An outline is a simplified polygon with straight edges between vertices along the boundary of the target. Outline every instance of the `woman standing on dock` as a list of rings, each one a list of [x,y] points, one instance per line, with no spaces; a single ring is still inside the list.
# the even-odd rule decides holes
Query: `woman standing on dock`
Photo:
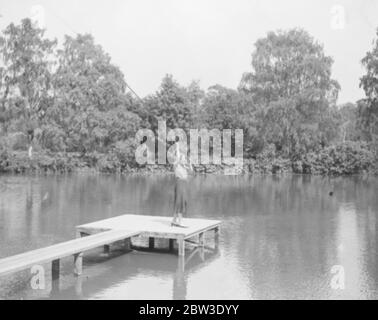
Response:
[[[188,162],[186,154],[181,150],[179,142],[176,142],[176,149],[175,160],[173,163],[175,176],[174,197],[174,212],[173,219],[171,225],[179,227],[185,227],[182,223],[183,216],[186,216],[187,210],[187,188],[189,177],[189,171],[193,172],[192,165]]]

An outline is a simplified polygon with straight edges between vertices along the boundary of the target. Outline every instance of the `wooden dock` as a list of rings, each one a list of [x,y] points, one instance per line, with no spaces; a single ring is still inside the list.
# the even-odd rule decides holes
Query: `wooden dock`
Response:
[[[199,246],[204,246],[204,234],[209,231],[214,232],[214,247],[218,246],[221,221],[215,220],[188,218],[183,218],[183,223],[186,227],[184,228],[171,226],[172,217],[127,214],[82,225],[76,226],[76,231],[78,237],[97,233],[110,230],[126,230],[132,232],[138,232],[140,237],[145,237],[149,239],[149,248],[153,250],[155,239],[158,238],[169,239],[169,248],[173,249],[176,240],[178,247],[178,254],[185,257],[185,244],[186,242]]]
[[[172,217],[151,216],[126,214],[111,218],[77,226],[76,229],[76,239],[60,243],[47,247],[30,251],[2,259],[0,259],[0,276],[22,270],[37,265],[51,262],[52,270],[52,280],[59,279],[60,269],[60,259],[73,255],[74,267],[74,273],[79,276],[82,272],[82,266],[83,252],[99,247],[103,246],[106,253],[109,253],[111,244],[122,240],[124,248],[127,251],[131,249],[133,237],[144,237],[148,238],[148,249],[154,249],[156,238],[169,239],[169,251],[173,251],[175,242],[177,242],[179,256],[185,260],[185,243],[190,243],[190,245],[204,248],[206,247],[204,233],[210,231],[214,233],[214,249],[218,249],[220,226],[222,221],[214,220],[187,218],[183,219],[183,224],[187,227],[179,227],[171,226]]]
[[[128,245],[130,237],[137,235],[139,232],[120,230],[111,230],[105,232],[96,234],[89,237],[71,240],[43,248],[30,251],[6,258],[0,260],[0,275],[3,275],[19,271],[35,265],[52,262],[52,279],[59,278],[60,260],[61,259],[72,255],[74,258],[75,274],[80,275],[82,272],[82,260],[83,252],[92,249],[121,240],[125,240]]]

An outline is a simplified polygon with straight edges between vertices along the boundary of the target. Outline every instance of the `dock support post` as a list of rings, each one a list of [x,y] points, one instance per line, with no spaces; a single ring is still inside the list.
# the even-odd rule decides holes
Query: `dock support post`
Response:
[[[103,249],[103,253],[107,255],[111,254],[110,253],[110,245],[104,245]]]
[[[218,249],[219,247],[219,241],[220,231],[220,227],[216,227],[214,230],[214,235],[215,249]]]
[[[60,289],[60,280],[58,279],[51,281],[51,285],[50,298],[51,298],[55,299],[55,295],[59,293]]]
[[[52,261],[52,278],[53,282],[54,280],[58,280],[60,275],[60,260],[58,259]]]
[[[86,233],[81,231],[76,230],[76,238],[80,238],[86,236],[90,235]]]
[[[149,249],[154,249],[155,243],[155,239],[153,237],[149,237]]]
[[[184,275],[185,269],[185,258],[184,256],[180,256],[178,259],[178,263],[177,270],[181,275],[182,276]]]
[[[199,248],[200,252],[199,250],[199,255],[202,261],[205,261],[205,250],[204,246]]]
[[[81,298],[83,295],[83,289],[82,291],[83,283],[83,277],[78,277],[76,278],[75,287],[75,292],[77,296],[77,297]]]
[[[169,239],[169,250],[171,253],[174,249],[174,239]]]
[[[81,253],[74,254],[74,273],[77,277],[78,276],[82,274],[83,254],[81,251]]]
[[[178,252],[179,256],[185,256],[185,239],[183,238],[179,238],[178,241]]]
[[[124,250],[127,251],[131,251],[131,238],[128,238],[124,239]]]
[[[199,245],[200,247],[204,247],[204,234],[202,231],[199,235]]]

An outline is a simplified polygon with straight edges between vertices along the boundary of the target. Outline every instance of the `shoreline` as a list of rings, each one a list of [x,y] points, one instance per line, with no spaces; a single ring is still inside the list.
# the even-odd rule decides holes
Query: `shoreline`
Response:
[[[0,175],[18,174],[56,175],[72,173],[77,174],[95,174],[142,175],[173,174],[172,165],[168,164],[164,165],[145,165],[141,166],[127,162],[121,164],[114,161],[104,165],[100,158],[95,160],[93,155],[89,154],[84,155],[76,153],[54,153],[36,152],[30,160],[26,151],[19,151],[8,154],[7,159],[0,159]],[[310,170],[304,170],[305,166],[303,162],[277,157],[270,159],[244,159],[242,168],[238,168],[238,172],[234,174],[226,174],[225,171],[232,169],[232,166],[223,164],[192,165],[196,175],[229,175],[233,176],[242,175],[285,175],[292,174],[322,176],[327,176],[378,175],[377,164],[372,163],[370,167],[346,173],[342,171],[343,168],[334,167],[327,171],[327,163],[318,165],[317,171],[312,166]],[[106,153],[99,156],[106,157]]]

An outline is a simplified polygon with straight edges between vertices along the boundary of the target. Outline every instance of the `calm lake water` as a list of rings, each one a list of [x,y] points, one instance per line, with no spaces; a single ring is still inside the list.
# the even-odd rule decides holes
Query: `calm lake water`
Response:
[[[63,260],[60,283],[50,283],[50,267],[46,265],[45,289],[31,289],[31,270],[22,271],[10,276],[0,276],[0,298],[7,299],[242,299],[378,299],[378,180],[373,178],[349,177],[331,179],[311,176],[259,177],[202,176],[192,179],[189,197],[188,216],[223,220],[218,252],[210,250],[187,252],[189,258],[183,272],[177,256],[166,253],[135,251],[125,255],[116,246],[108,258],[98,250],[88,252],[84,259],[84,275],[78,279],[72,275],[72,261],[69,257]],[[74,238],[76,225],[127,213],[158,215],[170,215],[172,211],[173,176],[126,176],[36,176],[0,176],[0,258]],[[345,278],[344,288],[335,289],[331,284],[335,281],[333,266],[342,266]],[[211,246],[213,235],[209,234],[206,239]],[[167,246],[163,240],[157,246]]]

